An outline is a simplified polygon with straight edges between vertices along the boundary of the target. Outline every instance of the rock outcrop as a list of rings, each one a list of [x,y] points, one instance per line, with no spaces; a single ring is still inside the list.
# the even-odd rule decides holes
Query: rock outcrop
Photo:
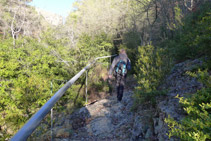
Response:
[[[52,13],[48,11],[46,11],[42,9],[36,8],[36,10],[40,16],[41,14],[47,22],[52,25],[57,26],[63,24],[63,20],[62,16],[58,15],[59,14]]]
[[[195,59],[197,60],[188,60],[184,62],[175,65],[173,69],[171,70],[170,74],[166,79],[165,83],[162,85],[163,89],[168,89],[167,97],[164,98],[166,99],[160,99],[158,104],[157,107],[157,111],[156,115],[154,119],[155,127],[155,135],[156,133],[158,139],[161,140],[168,140],[168,138],[166,134],[168,132],[168,128],[166,124],[164,123],[164,119],[168,117],[169,116],[173,118],[177,121],[181,120],[185,115],[183,108],[179,105],[179,100],[174,97],[178,95],[184,97],[185,94],[192,94],[203,87],[203,85],[197,81],[197,79],[185,73],[194,69],[198,66],[201,66],[203,62],[201,60]]]
[[[165,82],[160,88],[164,90],[168,90],[166,96],[159,97],[156,102],[157,102],[157,104],[155,108],[147,108],[139,107],[139,109],[135,117],[135,121],[132,134],[132,140],[148,140],[146,139],[153,140],[165,141],[168,140],[178,140],[180,139],[173,138],[169,139],[167,135],[168,131],[168,127],[166,123],[163,121],[169,116],[173,118],[177,121],[181,120],[185,115],[183,108],[179,105],[179,100],[174,97],[178,95],[183,97],[186,94],[192,94],[203,87],[203,85],[197,81],[197,79],[190,76],[185,73],[194,69],[195,69],[199,66],[201,66],[203,62],[201,60],[197,59],[195,60],[189,60],[175,65],[168,76],[166,77]],[[146,121],[147,117],[152,119]],[[142,113],[146,110],[145,114]]]

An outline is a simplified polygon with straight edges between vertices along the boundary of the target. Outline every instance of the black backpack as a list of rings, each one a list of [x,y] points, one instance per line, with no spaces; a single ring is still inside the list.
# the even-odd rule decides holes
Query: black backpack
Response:
[[[115,70],[115,74],[118,74],[124,76],[127,74],[127,63],[122,60],[120,60],[117,64]]]

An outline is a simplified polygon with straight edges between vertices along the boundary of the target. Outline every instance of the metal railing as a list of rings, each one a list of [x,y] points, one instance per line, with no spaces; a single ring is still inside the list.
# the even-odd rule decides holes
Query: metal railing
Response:
[[[71,85],[73,85],[76,80],[87,70],[95,63],[98,59],[109,58],[116,56],[117,55],[110,55],[112,56],[108,56],[98,57],[96,58],[90,63],[85,67],[71,79],[60,89],[41,107],[39,111],[34,114],[20,130],[11,138],[11,141],[26,141],[28,138],[39,125],[40,123],[51,110],[52,108],[56,103],[63,95]]]

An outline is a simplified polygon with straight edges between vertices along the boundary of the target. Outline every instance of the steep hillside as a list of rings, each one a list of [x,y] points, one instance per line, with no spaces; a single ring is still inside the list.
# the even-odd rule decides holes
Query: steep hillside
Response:
[[[53,120],[51,124],[49,113],[44,119],[31,138],[35,140],[45,139],[49,140],[51,135],[50,126],[54,126],[54,138],[58,140],[104,140],[169,140],[179,139],[184,140],[206,140],[211,139],[211,102],[211,78],[210,74],[211,66],[211,0],[205,0],[132,0],[78,0],[74,2],[72,11],[63,25],[60,16],[41,10],[29,5],[32,0],[0,0],[0,140],[9,140],[67,81],[73,77],[85,66],[97,57],[108,56],[119,53],[120,49],[125,49],[132,65],[130,73],[136,80],[129,78],[129,87],[125,92],[123,103],[117,103],[115,94],[109,97],[109,86],[106,82],[107,70],[113,58],[101,59],[87,71],[88,76],[83,74],[65,93],[54,106]],[[49,1],[45,4],[60,6],[53,2],[65,3],[58,1]],[[84,107],[87,103],[85,94],[88,94],[90,105]],[[88,81],[88,93],[86,93],[86,85]],[[50,112],[51,106],[46,113]]]
[[[174,137],[170,139],[168,138],[167,133],[169,133],[169,129],[167,123],[165,123],[165,119],[169,116],[173,117],[177,122],[186,116],[185,112],[179,103],[179,100],[175,97],[178,93],[180,97],[188,94],[192,94],[201,89],[204,86],[194,78],[186,74],[187,71],[191,71],[193,69],[197,66],[202,66],[203,61],[199,59],[194,60],[189,60],[175,65],[168,76],[166,78],[164,83],[159,87],[162,89],[169,89],[165,96],[160,96],[156,97],[156,102],[155,106],[147,104],[142,104],[138,107],[136,111],[131,111],[134,105],[133,94],[133,89],[136,85],[134,80],[131,80],[131,78],[127,81],[128,87],[126,88],[122,102],[117,102],[116,97],[115,91],[108,98],[100,100],[92,104],[82,108],[70,115],[60,115],[59,121],[56,121],[55,126],[53,130],[53,135],[54,139],[58,141],[67,140],[85,140],[89,141],[96,140],[130,140],[134,141],[139,140],[180,140]],[[51,139],[50,131],[43,135],[38,137],[42,139],[49,140]]]

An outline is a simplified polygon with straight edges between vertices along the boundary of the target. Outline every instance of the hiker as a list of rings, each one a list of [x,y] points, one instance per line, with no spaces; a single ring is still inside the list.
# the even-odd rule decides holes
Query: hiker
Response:
[[[112,75],[114,71],[114,75],[116,79],[117,98],[118,101],[120,102],[122,100],[124,88],[126,76],[127,75],[127,71],[131,69],[131,64],[130,60],[127,56],[125,49],[121,49],[119,55],[120,56],[115,57],[109,70],[109,76],[108,76],[111,80],[112,76]]]

